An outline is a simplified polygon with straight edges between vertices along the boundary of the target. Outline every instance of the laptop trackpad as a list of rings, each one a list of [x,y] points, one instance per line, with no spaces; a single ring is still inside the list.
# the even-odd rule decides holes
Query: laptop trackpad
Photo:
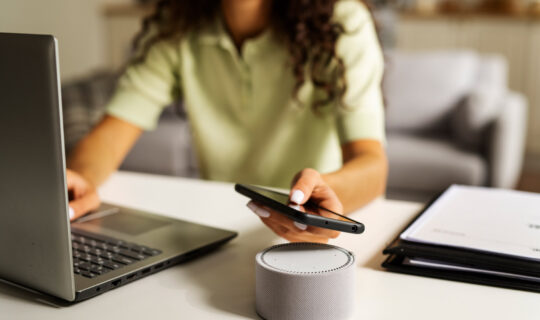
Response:
[[[126,234],[131,236],[135,236],[169,224],[167,221],[164,221],[131,213],[125,213],[119,212],[95,219],[84,222],[84,224],[88,224]]]

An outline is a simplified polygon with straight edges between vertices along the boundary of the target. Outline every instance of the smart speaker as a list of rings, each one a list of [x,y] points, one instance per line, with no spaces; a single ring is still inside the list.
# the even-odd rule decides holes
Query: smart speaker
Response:
[[[270,247],[256,255],[256,311],[263,319],[272,320],[277,319],[284,320],[288,319],[303,320],[330,319],[334,320],[351,318],[355,312],[356,276],[355,259],[353,253],[339,247],[331,245],[314,243],[289,243]]]

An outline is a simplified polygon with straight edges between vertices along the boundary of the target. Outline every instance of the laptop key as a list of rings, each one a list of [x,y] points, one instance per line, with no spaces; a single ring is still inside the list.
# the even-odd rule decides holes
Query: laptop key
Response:
[[[112,260],[119,263],[126,265],[132,264],[134,261],[125,257],[121,256],[114,256]]]
[[[108,241],[107,242],[107,243],[113,246],[119,246],[124,243],[124,241],[116,239],[112,239]]]
[[[92,248],[87,252],[89,253],[96,256],[98,256],[103,252],[100,249]]]
[[[103,251],[105,251],[110,250],[111,246],[106,243],[100,243],[95,247]]]
[[[84,270],[91,271],[91,269],[90,269],[92,265],[90,262],[85,262],[78,265],[79,269]]]
[[[76,253],[80,255],[85,255],[88,253],[81,248],[76,248],[78,249],[73,249],[72,251],[74,255]]]
[[[122,249],[119,247],[113,246],[115,247],[110,247],[110,250],[109,251],[116,253],[117,253]]]
[[[79,237],[87,238],[92,239],[99,242],[107,242],[116,239],[89,232],[87,232],[79,230],[73,230],[72,228],[72,234]]]
[[[78,243],[82,245],[86,243],[86,242],[85,238],[78,236],[72,236],[72,241]]]
[[[105,268],[104,267],[100,265],[92,264],[90,268],[91,269],[90,271],[99,275],[103,274],[110,271],[109,269]]]
[[[110,269],[115,270],[121,267],[119,264],[111,261],[106,260],[103,262],[103,266]]]
[[[120,254],[136,260],[142,260],[146,258],[144,255],[128,250],[122,249],[119,252]]]
[[[81,271],[80,275],[81,273],[81,275],[89,278],[93,278],[97,275],[96,274],[86,271]]]
[[[141,252],[144,248],[145,247],[132,243],[127,243],[126,246],[131,250],[137,252]]]
[[[151,255],[149,254],[152,249],[148,247],[144,246],[139,246],[140,248],[139,252],[147,255]]]
[[[98,256],[104,259],[106,259],[111,260],[115,255],[114,253],[108,252],[103,252]]]
[[[74,274],[80,274],[81,272],[82,271],[78,268],[74,268],[74,270],[73,268]]]
[[[152,249],[150,248],[144,247],[141,253],[146,255],[149,256],[156,256],[161,253],[161,251],[156,249]]]
[[[87,254],[83,254],[78,258],[85,261],[91,261],[92,257],[92,255]]]
[[[104,261],[102,258],[94,256],[91,256],[90,261],[91,262],[95,264],[101,265]]]
[[[130,244],[126,242],[122,241],[119,241],[121,242],[116,245],[119,247],[125,249],[129,249]]]

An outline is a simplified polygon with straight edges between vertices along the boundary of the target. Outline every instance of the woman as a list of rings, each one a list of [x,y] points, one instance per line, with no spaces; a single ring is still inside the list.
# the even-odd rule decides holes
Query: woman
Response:
[[[365,6],[358,1],[312,0],[216,0],[194,1],[166,0],[158,2],[155,14],[144,21],[143,28],[136,41],[137,57],[124,73],[104,118],[88,136],[82,140],[68,159],[68,186],[75,196],[70,205],[76,218],[97,207],[100,201],[94,189],[116,169],[142,132],[155,127],[162,108],[180,97],[184,102],[192,129],[202,177],[209,179],[291,188],[291,202],[302,204],[309,199],[337,212],[349,212],[360,207],[381,194],[385,187],[387,167],[383,145],[384,135],[383,106],[380,89],[383,62],[372,20]],[[325,242],[337,236],[338,232],[298,224],[251,201],[248,206],[277,234],[291,241],[308,241]]]

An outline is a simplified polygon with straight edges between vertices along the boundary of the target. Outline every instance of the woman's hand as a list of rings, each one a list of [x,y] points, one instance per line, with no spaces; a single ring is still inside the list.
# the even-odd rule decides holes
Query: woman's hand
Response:
[[[67,169],[66,174],[68,193],[70,195],[69,208],[70,220],[76,219],[99,207],[100,203],[100,200],[95,187],[85,178],[72,170]]]
[[[336,238],[341,232],[332,230],[309,226],[296,222],[279,213],[257,203],[250,201],[247,206],[256,214],[260,217],[263,222],[278,235],[292,242],[313,242],[326,243],[331,238]],[[338,213],[343,213],[343,207],[335,192],[328,186],[321,176],[320,173],[313,169],[304,169],[294,177],[290,194],[290,201],[299,205],[303,205],[309,200],[316,203],[322,207]]]

